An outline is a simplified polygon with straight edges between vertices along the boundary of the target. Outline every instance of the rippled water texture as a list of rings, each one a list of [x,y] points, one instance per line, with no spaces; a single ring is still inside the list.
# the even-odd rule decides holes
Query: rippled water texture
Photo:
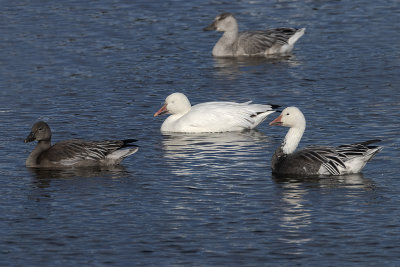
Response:
[[[0,152],[0,175],[2,182],[0,189],[0,264],[6,266],[125,266],[134,265],[221,266],[250,265],[291,266],[295,265],[342,266],[399,266],[400,192],[400,119],[400,6],[397,0],[361,1],[103,1],[24,1],[0,1]],[[316,179],[276,178],[271,175],[270,162],[273,152],[283,139],[287,129],[267,126],[278,114],[272,114],[257,130],[237,133],[190,135],[184,134],[162,135],[159,130],[164,117],[153,117],[167,95],[176,91],[184,92],[194,104],[213,100],[294,105],[301,108],[307,118],[307,128],[300,146],[312,144],[340,144],[379,138],[384,148],[359,175]],[[125,160],[121,166],[110,170],[91,169],[56,171],[26,169],[24,161],[35,145],[22,143],[36,120],[45,120],[52,128],[54,141],[76,138],[92,139],[137,138],[140,151]],[[259,29],[286,26],[307,28],[306,33],[297,43],[291,56],[284,57],[237,59],[214,59],[210,52],[221,33],[201,31],[220,12],[234,12],[242,29]]]

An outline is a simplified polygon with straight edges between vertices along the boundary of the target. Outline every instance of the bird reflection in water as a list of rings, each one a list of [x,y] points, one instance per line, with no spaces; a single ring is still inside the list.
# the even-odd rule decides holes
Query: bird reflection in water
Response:
[[[312,241],[312,237],[305,235],[301,233],[308,232],[303,229],[309,227],[311,223],[311,209],[306,207],[305,203],[304,197],[308,192],[308,190],[302,186],[297,183],[283,183],[282,200],[282,204],[280,205],[281,211],[280,210],[281,218],[280,216],[281,221],[280,225],[282,232],[279,239],[287,243],[294,243],[298,245],[306,243]],[[301,254],[301,250],[297,251],[290,251],[295,254]]]
[[[104,177],[108,177],[114,179],[116,179],[128,176],[129,174],[122,165],[118,165],[113,167],[103,168],[96,167],[84,168],[75,168],[57,169],[35,168],[27,168],[32,174],[36,180],[35,181],[38,187],[44,188],[49,186],[51,180],[56,179],[64,179],[81,178]]]
[[[358,173],[356,174],[350,174],[338,176],[326,176],[322,175],[318,176],[309,176],[305,177],[299,176],[298,177],[294,176],[285,176],[273,175],[273,179],[280,184],[306,183],[322,188],[341,188],[339,187],[348,188],[356,188],[366,190],[374,190],[375,186],[371,179],[364,178],[363,173]]]
[[[263,160],[264,153],[270,149],[269,144],[268,137],[256,130],[250,130],[241,132],[210,133],[196,134],[187,134],[177,133],[164,135],[163,144],[164,156],[174,173],[180,175],[188,175],[198,172],[208,171],[207,175],[213,176],[214,175],[218,176],[223,172],[239,166],[246,168],[246,162],[250,160],[254,162],[260,161],[265,166],[265,160]]]
[[[316,211],[313,202],[310,198],[312,191],[327,188],[351,188],[345,196],[349,198],[357,197],[359,193],[368,190],[372,190],[374,186],[371,180],[364,178],[362,174],[349,174],[351,175],[335,176],[293,177],[290,176],[280,177],[273,175],[273,179],[281,188],[281,201],[278,206],[280,217],[280,232],[279,239],[289,244],[295,244],[294,249],[287,253],[298,255],[304,253],[301,245],[313,241],[313,236],[309,234],[312,230],[307,228],[311,227],[313,220],[312,210]]]
[[[78,194],[89,194],[88,192],[92,192],[91,194],[96,194],[101,191],[104,184],[109,184],[103,182],[112,179],[118,179],[130,176],[123,166],[119,165],[111,168],[104,169],[100,168],[77,168],[57,169],[35,168],[26,168],[31,173],[33,178],[31,182],[30,190],[28,194],[28,199],[35,202],[39,202],[42,204],[38,208],[28,214],[28,216],[47,218],[53,210],[52,204],[55,200],[54,195],[60,198],[60,194],[56,192],[68,192],[76,190],[75,188],[79,187]]]
[[[297,66],[302,64],[294,55],[269,55],[271,56],[259,57],[214,57],[214,68],[217,74],[225,78],[229,78],[233,79],[237,76],[244,73],[251,72],[256,72],[261,70],[264,72],[268,72],[268,70],[271,65],[282,64],[292,67]],[[274,68],[277,66],[273,66]]]

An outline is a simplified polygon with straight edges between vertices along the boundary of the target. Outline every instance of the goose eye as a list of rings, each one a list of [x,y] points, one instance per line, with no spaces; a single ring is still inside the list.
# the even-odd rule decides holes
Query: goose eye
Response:
[[[286,115],[290,115],[288,112]]]

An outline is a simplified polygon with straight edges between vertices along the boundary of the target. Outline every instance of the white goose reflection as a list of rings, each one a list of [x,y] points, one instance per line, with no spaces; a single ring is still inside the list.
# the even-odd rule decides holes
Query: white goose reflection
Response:
[[[304,233],[310,232],[305,229],[311,226],[313,220],[311,212],[313,208],[310,204],[309,195],[311,191],[326,188],[339,188],[362,189],[360,190],[349,190],[346,197],[351,198],[357,197],[360,192],[373,189],[374,185],[371,180],[364,178],[362,174],[350,174],[352,175],[336,176],[302,177],[273,177],[275,181],[282,187],[282,192],[280,210],[280,225],[282,233],[279,239],[289,244],[301,245],[313,241],[313,237]],[[295,246],[299,249],[290,252],[296,254],[303,254],[302,246]]]
[[[306,207],[303,203],[305,202],[304,197],[309,191],[303,187],[298,183],[287,183],[283,185],[282,206],[281,217],[281,223],[280,225],[283,231],[283,233],[280,238],[283,241],[287,243],[292,243],[301,244],[306,243],[312,241],[312,238],[308,236],[303,236],[302,233],[306,232],[303,228],[309,227],[311,223],[311,210]],[[300,254],[302,251],[291,251],[296,254]]]
[[[245,165],[246,161],[258,158],[260,154],[268,150],[269,143],[266,136],[262,133],[256,130],[238,132],[216,133],[192,134],[184,134],[180,133],[168,135],[164,135],[163,143],[164,157],[167,163],[172,166],[171,170],[176,174],[181,175],[188,175],[193,174],[199,171],[204,171],[204,166],[209,170],[219,170],[209,172],[210,175],[218,175],[218,171],[228,171],[232,167]],[[265,161],[262,163],[265,165]]]
[[[263,66],[263,68],[280,63],[285,64],[289,66],[296,66],[301,65],[300,61],[296,59],[294,55],[271,55],[267,57],[225,57],[214,57],[214,68],[217,72],[217,74],[225,78],[229,78],[233,79],[240,74],[245,73],[251,71],[259,70],[259,67]]]

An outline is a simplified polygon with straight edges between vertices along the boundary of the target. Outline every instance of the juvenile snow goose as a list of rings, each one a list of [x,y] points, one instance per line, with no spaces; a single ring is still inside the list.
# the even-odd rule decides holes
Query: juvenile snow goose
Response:
[[[247,129],[252,129],[265,120],[267,116],[275,111],[279,106],[275,105],[251,104],[251,101],[243,103],[227,102],[208,102],[192,106],[186,96],[181,93],[173,93],[166,98],[165,103],[153,116],[158,116],[165,113],[171,114],[164,122],[161,127],[161,132],[182,132],[191,133],[214,132],[220,132],[241,131]]]
[[[271,165],[273,173],[280,175],[297,175],[301,176],[322,175],[342,175],[346,174],[359,173],[369,160],[378,152],[383,148],[379,146],[368,146],[381,140],[371,140],[359,143],[342,145],[337,147],[323,146],[309,146],[301,150],[295,151],[300,141],[306,126],[306,122],[303,114],[297,107],[289,107],[284,109],[278,117],[269,124],[290,127],[283,142],[273,155]]]
[[[40,121],[33,125],[31,132],[24,141],[25,143],[34,141],[38,141],[37,145],[27,158],[26,163],[26,167],[41,167],[52,168],[75,167],[106,166],[110,166],[117,165],[126,157],[137,152],[138,147],[130,143],[137,141],[133,139],[105,141],[87,141],[76,139],[62,141],[51,146],[51,130],[47,123]],[[128,149],[121,149],[126,147]]]
[[[223,36],[219,40],[214,47],[211,54],[216,57],[255,56],[278,54],[285,54],[292,51],[295,43],[305,33],[305,28],[298,29],[294,28],[277,28],[265,30],[253,31],[248,31],[238,32],[238,24],[232,13],[222,13],[215,18],[213,23],[202,30],[208,31],[213,30],[224,32]]]

